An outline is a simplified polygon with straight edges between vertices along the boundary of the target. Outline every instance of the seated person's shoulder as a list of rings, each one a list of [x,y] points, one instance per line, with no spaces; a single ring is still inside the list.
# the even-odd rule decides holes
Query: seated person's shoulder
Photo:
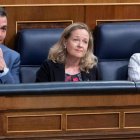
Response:
[[[133,58],[139,58],[140,60],[140,53],[135,53],[130,57]]]
[[[9,54],[14,57],[16,58],[21,56],[20,55],[20,54],[14,50],[12,50],[12,49],[7,47],[7,46],[1,44],[0,46],[2,49],[3,53],[7,54],[5,55],[9,55]]]
[[[20,54],[17,52],[11,49],[10,48],[11,53],[16,57],[20,57]]]
[[[130,58],[129,62],[128,67],[135,67],[136,65],[140,65],[140,53],[134,53]]]

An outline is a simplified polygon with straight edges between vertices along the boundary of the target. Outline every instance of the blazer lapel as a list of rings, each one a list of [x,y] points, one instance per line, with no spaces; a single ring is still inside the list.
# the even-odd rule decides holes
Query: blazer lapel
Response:
[[[65,69],[63,64],[58,64],[58,63],[54,66],[55,68],[54,69],[54,73],[55,81],[63,81],[64,83],[65,79]]]

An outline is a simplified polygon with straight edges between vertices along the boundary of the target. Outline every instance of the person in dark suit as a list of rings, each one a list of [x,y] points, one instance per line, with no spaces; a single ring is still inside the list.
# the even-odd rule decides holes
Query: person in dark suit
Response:
[[[51,48],[49,52],[48,59],[45,60],[38,71],[37,70],[36,78],[36,82],[50,82],[63,81],[67,82],[72,81],[70,82],[87,81],[93,81],[97,79],[97,60],[96,56],[93,55],[93,40],[92,35],[87,25],[83,23],[73,23],[64,29],[64,30],[59,41],[52,47]]]
[[[9,48],[3,44],[6,36],[7,28],[7,17],[6,13],[3,8],[0,8],[0,83],[3,84],[9,84],[20,83],[19,76],[20,60],[20,55],[16,52],[13,50]]]

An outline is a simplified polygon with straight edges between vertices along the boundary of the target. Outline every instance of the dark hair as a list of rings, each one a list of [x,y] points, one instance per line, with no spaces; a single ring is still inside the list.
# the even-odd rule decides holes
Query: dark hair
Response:
[[[4,17],[5,15],[7,18],[7,13],[5,11],[3,7],[0,7],[0,16]]]

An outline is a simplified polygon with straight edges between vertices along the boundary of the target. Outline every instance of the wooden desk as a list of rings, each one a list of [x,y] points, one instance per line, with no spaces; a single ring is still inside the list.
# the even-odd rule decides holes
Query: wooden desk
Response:
[[[136,90],[134,82],[88,82],[82,83],[78,83],[62,83],[30,84],[8,85],[0,85],[0,139],[29,140],[63,139],[91,139],[110,140],[131,139],[140,140],[140,93]]]

